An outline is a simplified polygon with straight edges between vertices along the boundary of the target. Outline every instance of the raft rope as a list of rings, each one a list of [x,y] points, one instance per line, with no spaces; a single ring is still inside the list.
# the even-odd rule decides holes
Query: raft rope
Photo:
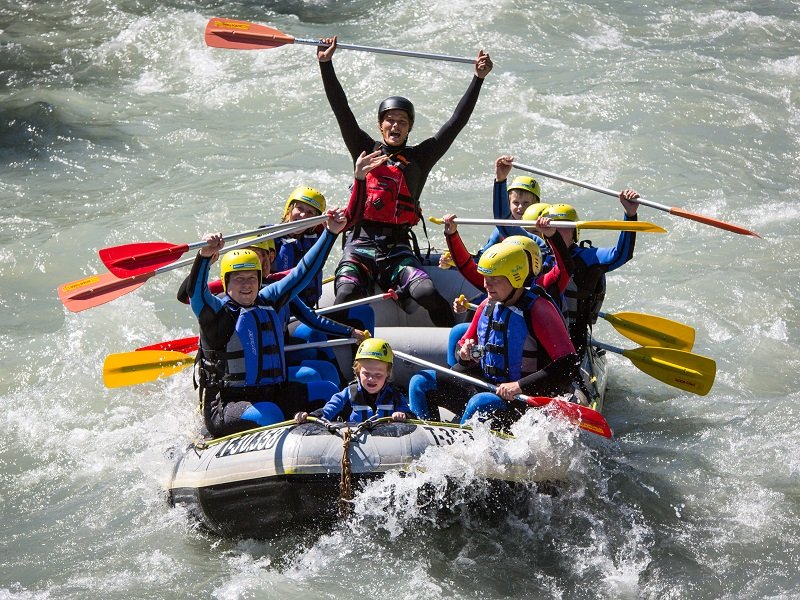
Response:
[[[351,463],[349,455],[350,445],[353,431],[349,428],[346,428],[343,433],[343,441],[342,445],[343,449],[341,461],[341,471],[340,488],[339,511],[341,518],[347,518],[350,514],[353,507],[351,502],[353,497],[351,471]]]

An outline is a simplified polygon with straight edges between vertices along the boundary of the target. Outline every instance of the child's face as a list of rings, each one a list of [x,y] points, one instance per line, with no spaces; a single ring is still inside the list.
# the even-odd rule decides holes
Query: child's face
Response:
[[[536,199],[535,195],[528,191],[515,189],[508,192],[509,206],[513,218],[517,220],[521,219],[526,209],[533,204],[536,203]]]
[[[295,201],[292,206],[289,216],[289,220],[292,221],[318,216],[320,214],[318,210],[310,205],[300,201]]]
[[[360,359],[357,371],[357,376],[362,387],[368,392],[372,394],[379,392],[383,387],[387,381],[389,369],[389,364],[385,362],[374,359]]]

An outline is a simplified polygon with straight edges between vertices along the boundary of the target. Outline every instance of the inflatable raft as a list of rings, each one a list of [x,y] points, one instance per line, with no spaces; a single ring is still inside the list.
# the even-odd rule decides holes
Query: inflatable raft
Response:
[[[300,425],[290,422],[256,429],[219,439],[199,441],[188,447],[178,458],[168,488],[170,503],[175,506],[183,506],[208,529],[223,536],[264,538],[292,528],[329,522],[338,517],[344,489],[356,489],[362,481],[378,478],[389,471],[410,472],[413,463],[429,448],[469,443],[474,433],[455,424],[412,421],[404,423],[378,422],[369,427],[361,424],[332,424],[317,420]],[[386,301],[375,305],[376,336],[387,339],[394,349],[445,367],[450,330],[433,327],[425,310],[407,306],[405,312],[394,302]],[[605,357],[592,347],[582,363],[582,376],[591,396],[586,403],[601,412],[606,380]],[[427,269],[441,294],[449,300],[463,294],[469,299],[480,293],[455,272],[430,265]],[[488,480],[502,484],[533,481],[529,474],[533,465],[506,465],[495,473],[484,474]],[[396,359],[393,378],[401,385],[407,385],[411,375],[420,369],[416,364]],[[351,349],[339,347],[334,349],[342,373],[350,372]],[[332,285],[327,284],[321,305],[332,304]]]
[[[378,422],[369,428],[354,424],[312,422],[299,425],[290,422],[253,430],[222,439],[195,443],[178,460],[169,489],[171,505],[182,506],[206,528],[222,536],[266,538],[296,528],[328,524],[336,519],[347,504],[347,489],[356,490],[362,482],[380,477],[388,471],[408,472],[412,464],[427,448],[469,442],[473,435],[470,429],[446,424]],[[524,468],[517,474],[524,476]]]

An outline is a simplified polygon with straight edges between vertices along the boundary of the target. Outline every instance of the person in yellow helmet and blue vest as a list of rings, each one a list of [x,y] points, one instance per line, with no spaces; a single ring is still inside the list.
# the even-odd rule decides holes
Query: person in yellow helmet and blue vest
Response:
[[[285,322],[289,314],[284,308],[313,278],[323,266],[338,234],[348,224],[340,210],[332,210],[329,214],[325,230],[301,263],[286,277],[271,285],[261,287],[262,267],[258,255],[252,250],[235,250],[224,255],[220,262],[220,274],[225,293],[219,298],[208,289],[208,273],[213,260],[223,249],[224,241],[220,233],[205,235],[206,245],[200,249],[193,265],[187,285],[191,307],[199,322],[202,357],[199,365],[200,395],[205,425],[211,436],[221,436],[281,421],[301,409],[323,405],[338,388],[328,380],[303,383],[288,381],[285,356],[283,351]]]
[[[479,306],[467,331],[458,343],[458,364],[452,368],[496,385],[497,393],[480,392],[474,386],[453,381],[432,371],[423,371],[413,376],[409,385],[410,407],[421,418],[439,418],[438,406],[443,406],[460,416],[462,425],[475,414],[514,410],[510,403],[516,395],[556,395],[570,393],[580,377],[579,366],[580,360],[569,338],[564,322],[555,306],[543,291],[535,286],[529,289],[524,285],[530,274],[529,258],[522,246],[511,243],[499,243],[485,252],[478,263],[478,270],[483,275],[487,298]]]
[[[321,417],[332,420],[338,417],[347,422],[362,422],[372,418],[390,417],[395,421],[404,421],[408,418],[414,418],[405,395],[391,383],[393,360],[393,353],[388,341],[378,338],[371,338],[363,341],[356,352],[353,368],[356,379],[329,400],[322,408],[312,412],[311,416]],[[295,415],[296,422],[301,423],[306,421],[308,413],[300,412]]]

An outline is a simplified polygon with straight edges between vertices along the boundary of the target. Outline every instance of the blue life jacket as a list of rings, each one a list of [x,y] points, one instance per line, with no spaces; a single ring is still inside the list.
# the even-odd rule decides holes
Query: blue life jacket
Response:
[[[236,316],[236,320],[234,330],[224,350],[203,350],[203,367],[212,371],[210,380],[215,382],[223,388],[229,387],[233,388],[282,384],[286,379],[286,367],[284,357],[284,344],[283,321],[280,315],[272,306],[256,305],[247,308],[239,306],[227,296],[222,296],[226,303],[224,309]]]
[[[278,248],[273,270],[278,271],[285,271],[296,267],[306,253],[312,248],[319,238],[319,234],[316,229],[306,232],[296,238],[289,236],[276,240]],[[312,307],[316,306],[322,294],[322,274],[321,270],[307,287],[297,295],[306,303]]]
[[[363,422],[377,414],[378,418],[391,417],[396,408],[402,401],[401,394],[388,382],[377,396],[374,410],[366,401],[363,390],[357,381],[353,381],[348,388],[348,393],[352,412],[347,421],[356,422]]]
[[[549,299],[546,293],[538,286],[527,290],[514,305],[505,305],[495,302],[488,302],[485,306],[478,325],[477,336],[479,344],[483,347],[483,355],[480,360],[480,365],[489,380],[495,383],[504,383],[516,381],[539,370],[552,361],[539,344],[530,321],[530,309],[540,296]]]

